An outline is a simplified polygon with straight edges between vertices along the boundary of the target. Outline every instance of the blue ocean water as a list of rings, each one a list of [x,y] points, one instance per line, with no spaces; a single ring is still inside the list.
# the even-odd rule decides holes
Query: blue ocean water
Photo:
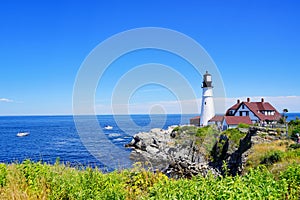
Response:
[[[91,154],[83,144],[75,125],[73,116],[2,116],[0,119],[0,162],[10,163],[13,162],[21,162],[25,159],[30,159],[34,161],[42,161],[54,164],[58,157],[61,162],[68,163],[73,166],[88,166],[102,168],[107,168],[102,163]],[[150,128],[166,128],[171,125],[182,124],[187,124],[193,115],[150,115],[139,115],[123,116],[101,115],[97,117],[100,126],[107,139],[122,150],[127,151],[131,149],[127,149],[123,146],[132,139],[132,135],[141,131],[149,131]],[[30,135],[25,137],[16,137],[17,132],[30,132]],[[89,116],[82,116],[83,124],[88,128],[89,124],[88,122]],[[109,149],[99,148],[99,153],[105,155],[109,155]],[[138,127],[132,127],[128,120],[129,116],[131,121],[135,123]],[[112,130],[106,130],[104,127],[108,125],[113,126]],[[161,121],[166,121],[162,126],[160,123]],[[129,156],[121,159],[129,160]]]
[[[287,117],[287,121],[295,120],[296,118],[300,118],[300,113],[287,113],[285,114]]]
[[[97,167],[103,169],[108,169],[100,160],[95,158],[87,149],[83,144],[74,122],[73,116],[9,116],[5,117],[3,115],[0,119],[0,162],[10,163],[13,162],[21,162],[25,159],[30,159],[34,161],[41,161],[53,164],[58,157],[61,162],[68,163],[73,166],[86,166]],[[131,151],[123,146],[132,139],[132,135],[141,131],[148,131],[152,128],[166,128],[171,125],[187,124],[190,118],[196,115],[150,115],[139,115],[123,116],[101,115],[97,118],[106,140],[108,140],[122,151]],[[97,151],[103,155],[109,155],[110,149],[100,147]],[[300,113],[287,113],[288,120],[295,119],[298,115],[300,118]],[[30,132],[30,135],[25,137],[17,137],[16,134],[23,131]],[[82,116],[83,122],[88,122],[89,116]],[[108,125],[113,126],[112,130],[106,130],[104,127]],[[121,159],[130,162],[129,156],[124,158],[124,155]],[[136,123],[134,128],[128,120],[129,116],[130,121]],[[90,128],[89,123],[85,123],[85,127]]]

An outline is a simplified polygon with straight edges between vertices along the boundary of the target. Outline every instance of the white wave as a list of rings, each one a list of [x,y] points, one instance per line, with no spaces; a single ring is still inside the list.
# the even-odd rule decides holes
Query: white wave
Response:
[[[124,139],[122,138],[115,138],[117,139],[113,139],[113,141],[124,141]]]
[[[107,135],[110,137],[118,137],[122,135],[117,133],[113,133],[111,134]]]

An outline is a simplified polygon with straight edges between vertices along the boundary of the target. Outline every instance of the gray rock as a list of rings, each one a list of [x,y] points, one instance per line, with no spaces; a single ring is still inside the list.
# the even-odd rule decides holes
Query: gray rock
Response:
[[[198,150],[190,136],[187,135],[185,139],[179,141],[178,138],[172,138],[171,134],[174,127],[170,127],[166,130],[158,129],[153,129],[149,132],[141,132],[133,136],[132,142],[124,146],[133,148],[130,157],[134,162],[147,162],[151,164],[152,170],[161,170],[167,174],[168,176],[176,178],[185,177],[189,178],[193,176],[198,174],[207,175],[208,171],[212,171],[212,173],[217,175],[219,172],[208,166],[208,161],[206,161],[204,156]]]

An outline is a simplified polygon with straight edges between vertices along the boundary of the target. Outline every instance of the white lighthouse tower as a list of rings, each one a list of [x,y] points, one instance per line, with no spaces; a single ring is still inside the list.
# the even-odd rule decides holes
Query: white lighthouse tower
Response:
[[[203,88],[202,101],[201,113],[200,120],[200,126],[205,126],[207,125],[209,120],[215,116],[214,103],[213,97],[213,93],[212,88],[213,88],[212,83],[212,78],[211,74],[207,73],[209,72],[207,70],[203,77],[203,81],[202,88]]]

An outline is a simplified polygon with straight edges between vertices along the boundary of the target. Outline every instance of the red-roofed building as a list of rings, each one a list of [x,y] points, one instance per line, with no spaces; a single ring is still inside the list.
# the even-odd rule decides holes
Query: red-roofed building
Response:
[[[200,126],[200,116],[195,116],[197,117],[194,117],[190,119],[190,123],[191,125]]]
[[[208,125],[216,125],[218,127],[222,127],[222,123],[224,116],[225,115],[216,115],[208,121]]]
[[[228,116],[248,116],[251,120],[252,123],[268,124],[272,124],[277,123],[277,122],[281,117],[280,113],[268,102],[265,102],[263,98],[262,98],[260,102],[251,102],[249,97],[246,102],[240,102],[238,99],[237,103],[228,109],[225,115]]]
[[[252,125],[252,122],[249,116],[224,116],[222,123],[222,129],[225,130],[229,128],[236,128],[239,124],[243,123],[244,124]]]

